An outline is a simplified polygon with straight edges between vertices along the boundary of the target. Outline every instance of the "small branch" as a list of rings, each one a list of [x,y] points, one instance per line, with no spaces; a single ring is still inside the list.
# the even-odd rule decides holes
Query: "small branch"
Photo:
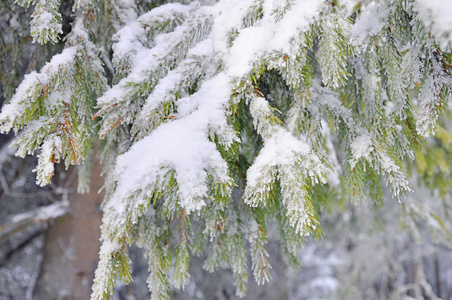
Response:
[[[24,240],[12,249],[8,249],[10,250],[0,259],[0,268],[4,266],[14,254],[26,247],[29,244],[36,238],[38,237],[44,232],[45,228],[40,228],[42,229],[38,230],[29,236]]]
[[[67,214],[69,210],[69,201],[63,201],[61,202],[57,202],[47,206],[41,207],[26,213],[18,214],[10,217],[10,221],[0,226],[0,243],[8,239],[18,233],[24,230],[30,226],[44,222],[48,222],[57,218],[63,216]]]

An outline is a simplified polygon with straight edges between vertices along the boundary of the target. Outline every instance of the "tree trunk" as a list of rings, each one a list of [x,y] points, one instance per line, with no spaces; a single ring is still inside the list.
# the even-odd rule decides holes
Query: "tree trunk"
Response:
[[[100,246],[100,229],[102,214],[99,208],[103,198],[98,192],[102,185],[102,180],[100,176],[101,166],[97,161],[93,166],[91,188],[89,193],[82,195],[76,193],[76,179],[72,185],[69,195],[70,205],[70,213],[50,226],[46,233],[45,252],[33,299],[40,300],[66,299],[85,300],[90,299],[91,288],[98,259],[98,254]],[[76,170],[71,170],[74,176]]]

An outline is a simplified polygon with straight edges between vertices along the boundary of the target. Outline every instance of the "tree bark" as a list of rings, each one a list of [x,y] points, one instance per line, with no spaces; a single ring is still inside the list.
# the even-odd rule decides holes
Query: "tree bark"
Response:
[[[42,300],[63,299],[68,300],[86,300],[90,298],[91,288],[98,259],[98,254],[100,246],[100,229],[102,214],[99,208],[103,198],[98,192],[102,185],[100,174],[102,167],[97,161],[93,166],[90,192],[82,195],[76,192],[76,179],[72,185],[69,195],[70,205],[70,213],[56,222],[46,232],[45,251],[40,273],[34,293],[33,299]]]

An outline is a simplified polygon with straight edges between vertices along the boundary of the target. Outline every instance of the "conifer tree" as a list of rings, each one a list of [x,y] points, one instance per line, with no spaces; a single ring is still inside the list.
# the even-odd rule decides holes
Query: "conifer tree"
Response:
[[[181,1],[177,3],[117,0],[75,0],[72,7],[73,21],[64,41],[65,47],[40,70],[26,75],[0,114],[0,131],[17,133],[14,143],[18,156],[38,154],[37,185],[50,184],[56,164],[79,165],[79,192],[86,192],[95,144],[99,140],[104,173],[106,196],[103,205],[102,246],[91,299],[109,299],[117,279],[127,284],[131,279],[127,247],[135,242],[146,250],[150,273],[147,281],[153,299],[170,299],[172,288],[184,288],[190,277],[189,265],[191,257],[207,251],[204,268],[210,272],[222,267],[233,270],[237,296],[245,296],[250,269],[257,284],[265,284],[272,276],[266,248],[268,222],[277,222],[287,258],[293,262],[304,238],[323,235],[318,216],[330,206],[339,207],[343,201],[382,201],[384,184],[389,187],[395,200],[403,204],[406,193],[410,193],[409,175],[414,173],[432,189],[448,194],[450,163],[443,158],[446,154],[427,139],[436,135],[436,142],[447,144],[451,137],[440,118],[451,97],[451,18],[444,11],[448,5],[419,0],[286,0],[282,1],[256,0]],[[30,30],[32,40],[43,45],[59,42],[62,32],[61,0],[17,0],[15,5],[2,2],[14,18],[14,5],[33,8]],[[407,205],[407,213],[449,236],[441,218]],[[2,37],[0,55],[4,59],[14,54]]]

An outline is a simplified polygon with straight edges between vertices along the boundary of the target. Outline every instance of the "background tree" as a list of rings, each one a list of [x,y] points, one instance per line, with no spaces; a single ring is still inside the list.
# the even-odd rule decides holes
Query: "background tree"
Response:
[[[345,202],[356,203],[367,196],[377,206],[382,204],[385,191],[381,181],[386,181],[393,196],[401,201],[401,223],[412,227],[420,220],[443,241],[450,242],[447,227],[439,215],[422,201],[404,200],[404,195],[412,190],[407,173],[417,174],[417,179],[444,196],[448,195],[450,167],[446,159],[450,137],[445,124],[437,122],[450,97],[450,20],[443,5],[421,1],[227,1],[164,5],[151,9],[155,2],[101,1],[97,3],[78,0],[72,5],[73,20],[65,38],[65,48],[38,71],[27,74],[0,115],[1,130],[20,132],[14,143],[19,157],[38,152],[37,184],[47,185],[55,173],[54,164],[61,161],[68,167],[78,163],[78,190],[86,193],[94,155],[94,142],[98,135],[105,177],[101,252],[91,299],[109,298],[117,278],[126,283],[131,279],[127,246],[135,242],[147,252],[150,274],[147,281],[154,299],[170,297],[172,287],[183,288],[190,277],[189,266],[191,257],[207,252],[204,269],[229,268],[233,271],[237,296],[246,295],[249,265],[257,284],[267,283],[271,276],[267,249],[268,231],[275,223],[287,260],[294,264],[304,237],[323,235],[319,220],[325,212],[344,208]],[[60,1],[36,1],[30,36],[39,43],[57,42],[63,31]],[[425,139],[438,131],[437,139],[428,144]],[[31,0],[17,3],[28,8]],[[247,259],[247,244],[251,261]]]

